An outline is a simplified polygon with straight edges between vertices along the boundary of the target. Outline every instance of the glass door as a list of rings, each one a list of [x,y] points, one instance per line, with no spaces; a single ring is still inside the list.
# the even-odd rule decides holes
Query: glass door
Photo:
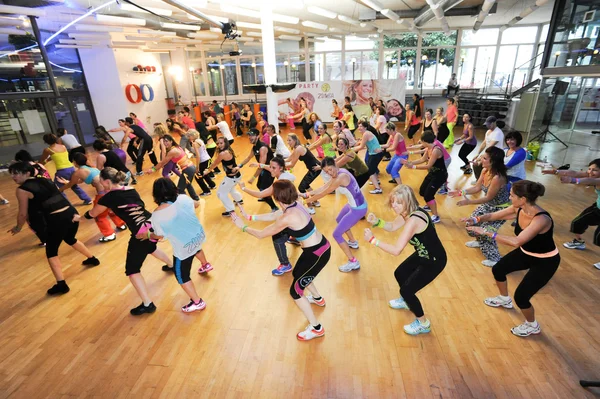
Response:
[[[85,97],[69,97],[71,108],[71,112],[74,117],[75,126],[78,130],[76,135],[83,138],[82,144],[92,144],[95,139],[94,135],[95,129],[95,123],[93,119],[90,101]]]

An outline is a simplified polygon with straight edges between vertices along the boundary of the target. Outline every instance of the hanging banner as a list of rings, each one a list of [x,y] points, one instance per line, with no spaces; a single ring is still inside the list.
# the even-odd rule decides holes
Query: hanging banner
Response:
[[[278,93],[279,119],[282,123],[287,123],[289,114],[298,114],[300,110],[300,99],[304,98],[310,111],[315,112],[322,121],[331,122],[339,118],[332,115],[333,107],[332,100],[336,100],[341,110],[344,106],[344,98],[349,96],[353,111],[358,118],[365,116],[370,117],[372,113],[369,104],[369,96],[376,102],[381,99],[386,109],[386,118],[393,121],[402,120],[404,113],[404,107],[406,82],[403,78],[393,80],[361,80],[297,83],[295,88],[285,93]]]

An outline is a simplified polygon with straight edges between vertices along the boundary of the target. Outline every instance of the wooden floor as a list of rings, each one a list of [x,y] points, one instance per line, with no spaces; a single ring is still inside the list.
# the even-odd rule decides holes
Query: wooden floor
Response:
[[[308,324],[289,296],[290,274],[274,278],[269,271],[278,263],[269,238],[260,241],[235,229],[229,219],[221,218],[222,206],[215,194],[207,198],[197,212],[208,234],[205,250],[215,269],[207,276],[193,275],[193,279],[208,307],[202,312],[184,315],[179,308],[189,301],[173,277],[161,271],[159,261],[149,258],[142,270],[158,309],[152,316],[131,317],[128,310],[141,302],[123,272],[128,232],[119,233],[115,243],[98,244],[99,233],[93,221],[82,220],[78,236],[101,260],[102,265],[90,269],[80,266],[83,257],[64,244],[59,251],[71,292],[55,299],[44,294],[54,282],[42,250],[28,228],[14,238],[5,232],[14,225],[17,208],[14,193],[15,185],[5,173],[0,176],[0,191],[12,204],[0,207],[0,257],[0,397],[33,398],[94,397],[321,398],[497,398],[591,398],[600,391],[587,391],[578,386],[579,379],[600,379],[600,272],[591,266],[600,260],[600,249],[591,245],[584,252],[560,248],[563,263],[551,282],[533,300],[542,329],[542,335],[518,339],[509,329],[523,320],[519,311],[486,307],[482,299],[497,294],[491,271],[479,263],[483,258],[478,250],[464,247],[469,238],[460,222],[474,207],[457,207],[454,199],[438,196],[442,220],[436,227],[450,258],[444,272],[419,294],[432,325],[432,333],[415,337],[405,334],[402,327],[413,320],[411,312],[389,309],[387,300],[398,297],[398,287],[392,273],[399,263],[414,251],[409,247],[398,258],[382,253],[362,240],[363,221],[354,229],[362,247],[355,252],[362,265],[360,271],[344,275],[336,268],[346,261],[340,249],[333,243],[332,260],[315,281],[328,306],[314,309],[327,332],[324,338],[299,343],[294,335]],[[547,185],[547,194],[540,203],[554,216],[557,244],[570,239],[569,223],[577,213],[595,200],[592,188],[560,184],[554,176],[541,176],[540,171],[529,164],[530,177]],[[324,199],[314,218],[319,229],[333,242],[334,217],[346,201],[335,194]],[[393,215],[385,203],[392,187],[386,174],[382,176],[384,196],[366,194],[370,210],[389,220]],[[154,177],[142,177],[137,187],[149,208],[153,208],[150,189]],[[416,189],[425,172],[402,169],[402,179]],[[458,169],[459,160],[451,166],[451,186],[461,187],[469,184]],[[246,196],[246,208],[253,213],[267,212],[268,206]],[[234,148],[241,156],[250,150],[246,136],[235,140]],[[524,274],[516,272],[508,278],[511,294]],[[395,240],[398,235],[377,231],[378,239]],[[288,248],[293,261],[300,255],[299,247]],[[297,166],[293,173],[303,176],[303,166]],[[171,254],[170,244],[162,243],[161,247]],[[501,231],[509,234],[511,226],[505,225]],[[249,178],[250,169],[244,168],[244,177]],[[80,205],[71,191],[68,197]],[[89,207],[77,206],[81,214]]]

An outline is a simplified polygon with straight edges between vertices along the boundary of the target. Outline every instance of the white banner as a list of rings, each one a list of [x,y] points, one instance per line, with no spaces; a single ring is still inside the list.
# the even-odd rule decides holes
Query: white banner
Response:
[[[338,118],[333,116],[333,107],[332,100],[337,100],[340,109],[344,109],[344,97],[350,97],[352,108],[357,118],[364,116],[370,117],[372,113],[368,100],[370,96],[376,101],[382,99],[386,108],[386,117],[392,121],[401,119],[404,112],[405,91],[406,83],[404,79],[396,79],[392,80],[367,80],[333,81],[302,83],[297,83],[295,88],[285,93],[278,93],[279,119],[282,123],[286,123],[289,114],[296,114],[300,112],[300,99],[304,98],[310,111],[315,112],[322,121],[331,122]],[[289,98],[291,105],[287,104]]]

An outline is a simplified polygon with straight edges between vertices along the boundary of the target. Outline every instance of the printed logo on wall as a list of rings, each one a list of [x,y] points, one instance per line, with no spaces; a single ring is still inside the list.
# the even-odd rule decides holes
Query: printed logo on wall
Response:
[[[139,86],[135,84],[128,84],[125,89],[125,94],[128,101],[134,104],[140,103],[142,101],[146,102],[150,102],[154,100],[154,92],[152,88],[149,84],[142,84]],[[131,91],[132,87],[135,91],[135,99],[132,95]]]

